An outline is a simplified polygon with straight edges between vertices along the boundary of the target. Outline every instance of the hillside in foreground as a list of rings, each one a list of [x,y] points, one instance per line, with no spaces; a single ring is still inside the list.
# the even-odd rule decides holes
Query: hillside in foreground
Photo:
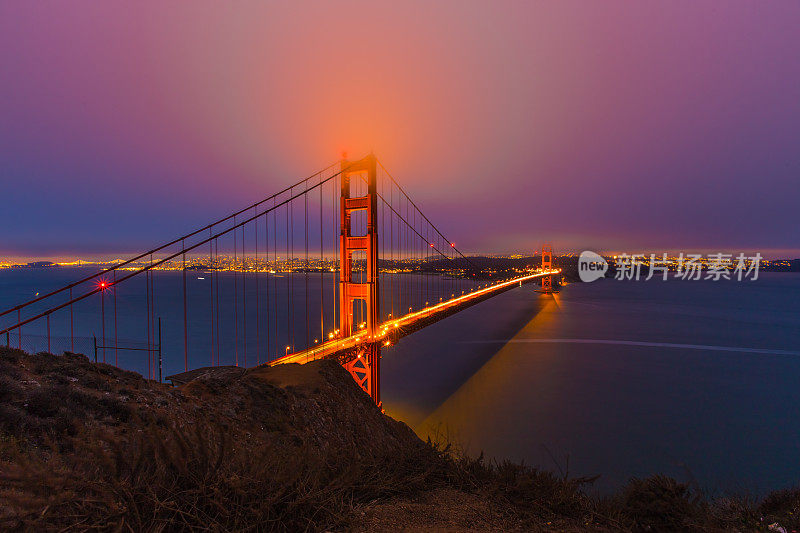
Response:
[[[223,368],[204,373],[185,385],[173,387],[75,355],[30,354],[0,347],[0,530],[45,531],[308,530],[559,530],[654,530],[752,530],[795,531],[800,529],[800,490],[775,492],[762,500],[739,498],[708,500],[672,479],[657,476],[631,482],[617,494],[599,499],[584,492],[591,480],[566,478],[512,463],[495,464],[459,455],[449,445],[421,441],[406,425],[382,414],[339,365],[329,361],[246,370]]]

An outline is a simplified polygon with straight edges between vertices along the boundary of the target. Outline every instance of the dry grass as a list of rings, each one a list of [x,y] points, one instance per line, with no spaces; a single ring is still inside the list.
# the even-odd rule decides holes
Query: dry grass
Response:
[[[585,489],[594,479],[571,477],[508,462],[496,463],[466,456],[448,442],[422,442],[404,425],[381,414],[338,365],[325,361],[304,366],[210,375],[177,389],[144,380],[141,376],[90,362],[83,356],[28,355],[14,350],[0,350],[0,531],[180,531],[413,530],[704,531],[760,531],[777,522],[788,531],[800,529],[800,490],[778,491],[764,498],[706,498],[675,480],[660,476],[634,480],[611,497],[589,497]]]
[[[150,426],[128,446],[121,446],[119,441],[102,435],[80,435],[79,440],[91,442],[80,454],[64,455],[49,447],[46,454],[32,454],[17,450],[9,455],[11,467],[0,476],[6,504],[14,509],[0,523],[2,529],[57,530],[85,526],[104,531],[178,531],[189,530],[236,531],[249,529],[294,531],[348,526],[354,507],[374,500],[423,490],[436,474],[422,466],[418,457],[379,457],[370,462],[332,451],[324,456],[308,445],[290,449],[266,447],[257,449],[236,448],[218,428],[198,426],[192,434]]]

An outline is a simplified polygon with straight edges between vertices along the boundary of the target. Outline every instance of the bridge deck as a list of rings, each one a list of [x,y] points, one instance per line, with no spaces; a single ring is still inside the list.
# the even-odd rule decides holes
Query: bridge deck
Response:
[[[386,346],[400,338],[446,317],[463,308],[468,307],[506,290],[510,289],[519,284],[527,283],[537,278],[560,273],[561,269],[553,269],[534,273],[498,283],[408,314],[402,317],[384,322],[379,326],[378,331],[374,338],[365,332],[357,333],[345,338],[334,338],[315,347],[288,354],[269,363],[270,366],[287,363],[304,363],[320,359],[332,357],[340,353],[352,350],[360,345],[372,342],[383,342]]]

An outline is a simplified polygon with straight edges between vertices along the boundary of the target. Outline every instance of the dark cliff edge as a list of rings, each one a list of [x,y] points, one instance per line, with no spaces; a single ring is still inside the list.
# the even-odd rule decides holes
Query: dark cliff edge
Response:
[[[162,531],[431,530],[699,530],[800,530],[800,490],[774,492],[761,501],[747,497],[708,499],[672,479],[657,476],[631,482],[617,494],[599,499],[583,492],[590,479],[571,479],[513,463],[493,464],[459,455],[449,444],[422,442],[406,425],[382,414],[339,365],[329,361],[246,370],[229,367],[207,372],[176,388],[107,365],[92,363],[82,355],[29,354],[0,347],[0,531]]]

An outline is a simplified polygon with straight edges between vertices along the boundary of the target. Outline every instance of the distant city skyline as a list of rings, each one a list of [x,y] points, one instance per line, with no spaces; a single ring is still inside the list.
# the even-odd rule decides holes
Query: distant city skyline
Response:
[[[131,257],[118,254],[105,256],[65,256],[61,257],[51,256],[0,256],[0,268],[11,266],[20,266],[33,263],[49,263],[60,266],[112,265],[129,260]],[[601,255],[605,257],[615,257],[624,254],[641,258],[646,262],[652,253],[659,259],[665,252],[669,258],[676,259],[682,253],[686,255],[697,254],[707,258],[718,253],[728,254],[737,258],[739,253],[747,255],[744,251],[730,251],[720,250],[712,253],[704,250],[692,250],[680,252],[671,251],[655,253],[648,250],[628,251],[608,251],[600,250]],[[540,251],[534,250],[525,253],[469,253],[466,257],[524,258],[541,256]],[[800,260],[800,257],[796,257],[786,254],[786,249],[765,255],[761,252],[757,252],[764,261],[768,262]],[[199,253],[189,253],[186,258],[201,264],[207,260],[207,254]],[[570,250],[554,251],[555,257],[577,257],[581,251]],[[259,259],[262,263],[267,264],[277,262],[282,263],[286,261],[286,254],[277,254],[277,259]],[[338,258],[335,254],[325,253],[322,261],[338,265]],[[255,254],[249,251],[246,257],[247,262],[255,261]],[[233,258],[233,254],[220,254],[220,259],[228,260]],[[412,261],[437,260],[436,255],[426,259],[408,259]],[[310,263],[315,264],[319,261],[319,256],[309,258]],[[167,266],[171,269],[179,268],[173,260]],[[380,261],[402,261],[402,259],[381,258]],[[297,263],[302,263],[303,259],[295,257],[291,261]],[[134,264],[146,264],[140,262]]]
[[[0,260],[124,257],[194,229],[268,195],[347,154],[354,158],[373,150],[422,207],[465,253],[512,253],[538,250],[543,241],[553,242],[557,251],[621,253],[690,251],[759,253],[768,258],[800,258],[798,215],[800,161],[800,63],[796,59],[800,4],[786,0],[761,5],[743,1],[675,3],[602,2],[514,3],[441,2],[297,4],[250,4],[233,7],[201,0],[188,9],[147,1],[132,9],[102,2],[74,5],[9,2],[0,5],[0,66],[5,76],[0,92],[0,202]]]

